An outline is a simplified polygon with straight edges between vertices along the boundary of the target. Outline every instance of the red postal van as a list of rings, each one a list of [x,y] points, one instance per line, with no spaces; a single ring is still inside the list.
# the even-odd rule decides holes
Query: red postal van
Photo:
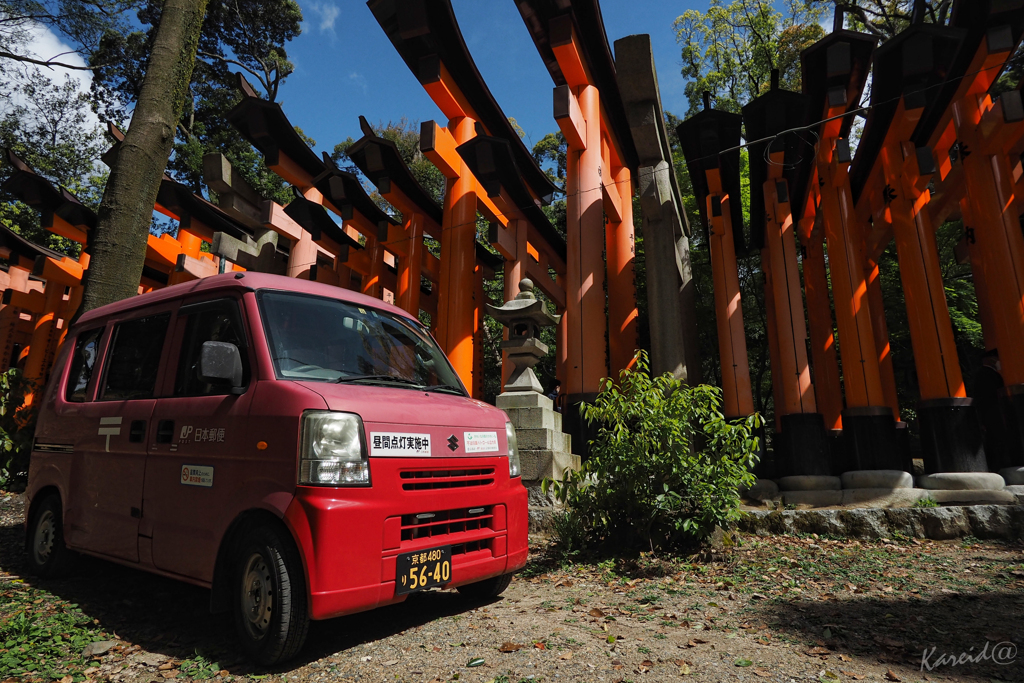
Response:
[[[379,300],[319,283],[258,273],[229,273],[167,288],[102,307],[83,315],[64,344],[42,398],[29,475],[26,538],[30,565],[43,576],[65,571],[73,550],[211,588],[211,607],[231,610],[243,648],[254,661],[267,665],[290,658],[301,648],[310,619],[325,619],[403,601],[409,593],[442,586],[480,597],[500,594],[527,558],[527,491],[521,484],[514,430],[502,411],[472,398],[427,330],[411,315]]]

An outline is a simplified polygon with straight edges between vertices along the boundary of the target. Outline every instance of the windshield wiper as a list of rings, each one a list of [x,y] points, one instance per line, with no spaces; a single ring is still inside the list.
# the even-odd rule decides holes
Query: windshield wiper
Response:
[[[367,374],[363,375],[352,375],[339,377],[334,383],[367,382],[383,382],[405,384],[419,387],[420,383],[413,380],[398,376],[383,374]]]
[[[440,384],[436,385],[431,385],[422,387],[424,391],[433,392],[440,392],[453,393],[461,396],[465,396],[465,392],[461,388],[447,384]]]

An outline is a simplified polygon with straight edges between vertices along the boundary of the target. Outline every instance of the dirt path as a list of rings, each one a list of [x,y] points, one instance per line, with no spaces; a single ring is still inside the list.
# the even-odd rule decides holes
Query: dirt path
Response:
[[[25,577],[20,498],[0,493],[0,679],[74,682],[86,680],[139,683],[192,679],[291,681],[460,681],[501,683],[583,681],[823,681],[1024,680],[1024,652],[1016,657],[1016,647],[1024,644],[1024,546],[975,542],[918,543],[901,539],[867,543],[808,537],[745,538],[708,561],[685,558],[609,561],[561,566],[547,555],[547,544],[539,540],[530,565],[499,601],[472,604],[452,591],[417,594],[401,605],[313,624],[307,644],[297,659],[275,671],[257,671],[234,655],[228,619],[207,614],[207,591],[101,561],[83,559],[74,578],[45,582]],[[986,658],[951,666],[950,658],[982,653],[987,643]],[[89,646],[104,653],[83,658],[82,649],[93,641],[108,641]]]

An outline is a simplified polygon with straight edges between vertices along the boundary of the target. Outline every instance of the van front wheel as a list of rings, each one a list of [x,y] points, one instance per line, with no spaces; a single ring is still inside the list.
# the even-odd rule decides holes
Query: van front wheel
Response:
[[[487,599],[496,597],[502,594],[510,584],[512,577],[512,573],[497,576],[474,583],[458,586],[457,589],[462,595],[474,599]]]
[[[290,659],[301,649],[307,634],[309,622],[302,564],[293,543],[278,530],[270,527],[260,527],[251,531],[239,545],[234,564],[234,620],[242,648],[250,659],[263,666],[268,666]]]
[[[47,578],[54,578],[67,574],[72,561],[72,553],[65,545],[63,531],[63,516],[61,500],[56,494],[50,494],[40,501],[33,513],[27,539],[27,546],[30,568],[35,575]]]

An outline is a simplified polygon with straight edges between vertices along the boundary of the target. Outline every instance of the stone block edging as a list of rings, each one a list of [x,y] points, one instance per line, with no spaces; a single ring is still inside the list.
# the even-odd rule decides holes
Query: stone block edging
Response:
[[[828,510],[746,511],[736,525],[739,531],[762,536],[782,534],[811,533],[861,539],[892,538],[896,533],[909,538],[944,540],[973,536],[980,539],[1016,540],[1024,537],[1024,505],[975,505],[932,508],[873,508]]]

